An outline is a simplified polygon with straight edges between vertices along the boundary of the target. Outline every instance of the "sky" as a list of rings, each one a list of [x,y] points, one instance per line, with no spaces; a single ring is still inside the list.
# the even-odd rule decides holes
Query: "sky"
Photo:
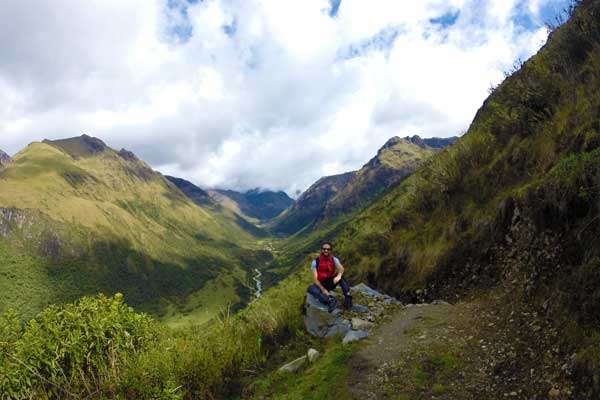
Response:
[[[463,134],[489,92],[519,60],[527,60],[547,41],[546,22],[553,22],[569,0],[85,0],[0,0],[0,149],[13,155],[32,141],[78,136],[84,133],[101,139],[114,149],[127,148],[160,172],[188,179],[199,186],[246,190],[257,187],[285,191],[294,197],[320,177],[358,169],[369,160],[388,139],[394,136],[446,137]]]

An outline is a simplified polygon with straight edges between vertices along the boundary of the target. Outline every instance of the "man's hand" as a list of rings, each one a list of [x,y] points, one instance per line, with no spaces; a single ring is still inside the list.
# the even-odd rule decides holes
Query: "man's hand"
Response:
[[[335,284],[336,284],[341,280],[341,276],[339,275],[338,275],[334,277],[333,282]]]

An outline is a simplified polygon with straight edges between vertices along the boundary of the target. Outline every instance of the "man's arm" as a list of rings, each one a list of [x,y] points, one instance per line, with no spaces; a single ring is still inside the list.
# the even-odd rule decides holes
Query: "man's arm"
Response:
[[[335,285],[336,284],[337,284],[341,279],[345,270],[344,267],[338,259],[338,262],[334,264],[336,264],[337,272],[338,272],[333,281]]]
[[[313,279],[314,283],[321,291],[325,296],[329,296],[329,293],[327,289],[325,289],[325,288],[318,279],[318,274],[316,269],[311,271],[313,272]]]

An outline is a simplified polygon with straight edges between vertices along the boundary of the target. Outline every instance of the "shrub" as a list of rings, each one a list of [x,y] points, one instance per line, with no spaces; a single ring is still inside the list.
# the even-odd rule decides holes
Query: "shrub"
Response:
[[[116,378],[126,358],[146,348],[156,338],[151,319],[145,315],[136,313],[124,303],[121,293],[109,298],[101,294],[94,298],[84,297],[75,303],[62,306],[50,306],[21,329],[18,325],[16,315],[9,311],[0,318],[0,385],[2,398],[81,398],[100,391]]]

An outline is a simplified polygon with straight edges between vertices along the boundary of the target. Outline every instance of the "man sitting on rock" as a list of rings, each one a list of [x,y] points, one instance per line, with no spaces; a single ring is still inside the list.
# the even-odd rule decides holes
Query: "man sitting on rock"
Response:
[[[342,289],[345,299],[345,307],[348,309],[352,308],[352,298],[349,293],[350,289],[349,285],[343,277],[344,268],[339,259],[332,254],[332,246],[330,242],[324,242],[321,246],[321,251],[320,256],[313,260],[311,266],[314,283],[308,287],[308,292],[322,303],[327,305],[330,313],[337,307],[337,300],[328,291],[333,290],[339,285]]]

